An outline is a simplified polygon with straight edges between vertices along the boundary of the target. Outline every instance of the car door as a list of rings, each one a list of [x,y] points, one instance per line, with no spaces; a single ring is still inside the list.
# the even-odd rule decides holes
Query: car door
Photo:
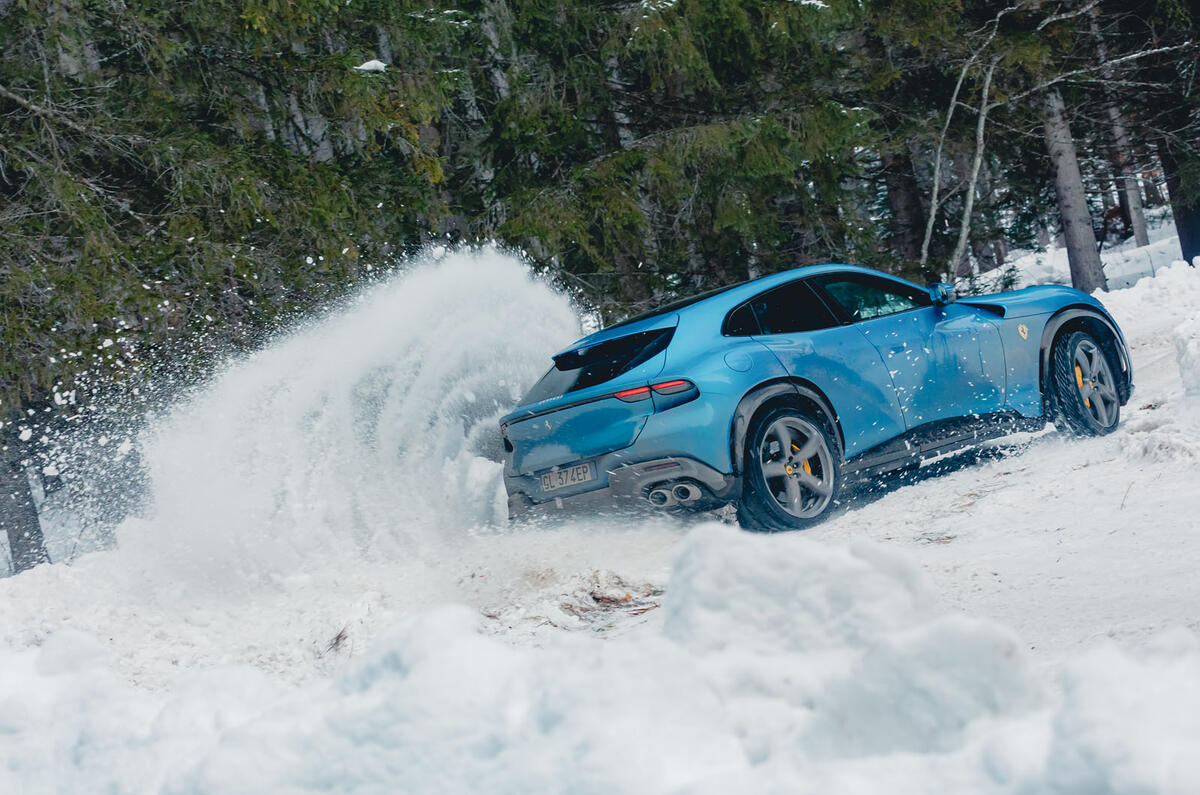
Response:
[[[839,272],[812,277],[811,282],[818,293],[877,350],[891,377],[908,429],[936,421],[1000,411],[1005,403],[1005,361],[999,330],[985,311],[956,304],[934,306],[928,292],[906,282],[857,272]]]
[[[903,415],[891,380],[879,354],[856,327],[843,324],[809,286],[800,279],[761,293],[730,314],[726,333],[751,336],[771,351],[789,374],[813,384],[828,398],[842,428],[847,459],[900,435],[905,429]]]

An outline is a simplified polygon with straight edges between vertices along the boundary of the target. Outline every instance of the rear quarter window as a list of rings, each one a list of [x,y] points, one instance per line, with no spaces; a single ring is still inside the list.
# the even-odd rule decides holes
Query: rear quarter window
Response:
[[[728,315],[722,332],[728,336],[765,335],[795,333],[818,330],[839,325],[837,319],[818,295],[804,281],[798,280],[769,290],[751,299]]]

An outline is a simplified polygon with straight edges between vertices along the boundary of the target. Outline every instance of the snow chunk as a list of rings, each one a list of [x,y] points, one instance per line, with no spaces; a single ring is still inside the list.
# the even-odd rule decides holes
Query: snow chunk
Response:
[[[1122,792],[1193,793],[1200,782],[1200,756],[1194,752],[1200,735],[1200,644],[1193,633],[1179,630],[1157,639],[1155,647],[1131,656],[1111,644],[1090,652],[1066,666],[1062,675],[1063,703],[1055,715],[1045,790],[1057,792]]]
[[[1178,364],[1186,395],[1190,402],[1200,407],[1200,318],[1191,318],[1176,328],[1174,333]]]
[[[356,71],[367,73],[380,73],[385,72],[388,64],[376,59],[372,59],[352,68]]]

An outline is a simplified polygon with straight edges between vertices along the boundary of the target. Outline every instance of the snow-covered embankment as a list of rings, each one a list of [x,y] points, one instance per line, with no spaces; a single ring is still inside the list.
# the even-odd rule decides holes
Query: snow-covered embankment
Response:
[[[1028,640],[991,620],[1022,604],[1013,621],[1024,633],[1064,632],[1078,625],[1047,626],[1064,587],[1089,594],[1131,586],[1110,570],[1045,570],[1026,584],[1027,594],[962,575],[980,560],[1005,572],[1005,554],[1029,572],[1068,534],[1088,550],[1126,541],[1085,534],[1107,515],[1151,521],[1175,546],[1161,559],[1147,557],[1154,541],[1120,548],[1121,563],[1165,573],[1157,584],[1185,600],[1193,593],[1169,561],[1194,550],[1182,510],[1194,496],[1195,463],[1180,371],[1194,365],[1200,275],[1179,267],[1108,300],[1130,336],[1140,387],[1121,432],[1101,441],[1040,440],[1023,453],[895,491],[805,535],[753,536],[712,522],[689,529],[569,526],[513,534],[468,529],[489,519],[496,468],[476,455],[460,405],[487,383],[460,388],[457,376],[428,380],[422,334],[381,333],[370,354],[354,352],[353,342],[408,306],[418,330],[442,318],[432,296],[485,296],[513,281],[518,264],[455,260],[417,275],[428,314],[396,293],[380,302],[372,323],[337,333],[322,325],[235,367],[176,416],[149,446],[160,512],[123,530],[124,548],[0,583],[6,646],[0,653],[0,789],[7,791],[115,791],[708,792],[1190,792],[1200,786],[1200,640],[1164,612],[1132,650],[1112,643],[1062,643],[1050,662],[1027,652]],[[494,637],[496,621],[517,628],[536,618],[542,599],[602,565],[666,585],[662,606],[615,638],[549,631]],[[360,615],[354,654],[310,646],[313,615],[325,621]],[[477,339],[440,325],[445,355],[469,379],[491,359],[468,354]],[[1076,474],[1116,468],[1170,494],[1111,495],[1112,486]],[[372,405],[400,415],[389,434],[364,435],[351,419]],[[536,371],[539,342],[501,354]],[[428,395],[462,395],[451,411],[416,409]],[[482,491],[455,503],[462,472],[473,473]],[[336,378],[318,372],[338,352],[355,361],[334,365]],[[509,338],[521,338],[530,320],[517,313]],[[480,305],[481,316],[503,318],[514,310]],[[408,436],[398,456],[377,443]],[[262,407],[243,423],[233,406]],[[564,305],[547,298],[543,313],[561,314]],[[351,486],[378,468],[382,480]],[[504,597],[519,604],[487,611]],[[356,454],[375,465],[355,470]]]

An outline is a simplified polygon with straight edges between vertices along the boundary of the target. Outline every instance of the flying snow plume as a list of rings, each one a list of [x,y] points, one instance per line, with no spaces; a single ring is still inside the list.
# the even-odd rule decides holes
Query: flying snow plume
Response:
[[[390,558],[412,555],[421,545],[475,526],[505,520],[497,420],[545,370],[551,354],[579,334],[579,320],[567,299],[531,276],[524,263],[491,247],[427,257],[410,270],[367,290],[344,308],[278,340],[264,350],[232,365],[159,424],[145,444],[144,455],[152,486],[153,509],[148,519],[127,521],[117,532],[122,554],[141,557],[146,575],[185,582],[198,578],[207,586],[261,582],[357,557]]]

